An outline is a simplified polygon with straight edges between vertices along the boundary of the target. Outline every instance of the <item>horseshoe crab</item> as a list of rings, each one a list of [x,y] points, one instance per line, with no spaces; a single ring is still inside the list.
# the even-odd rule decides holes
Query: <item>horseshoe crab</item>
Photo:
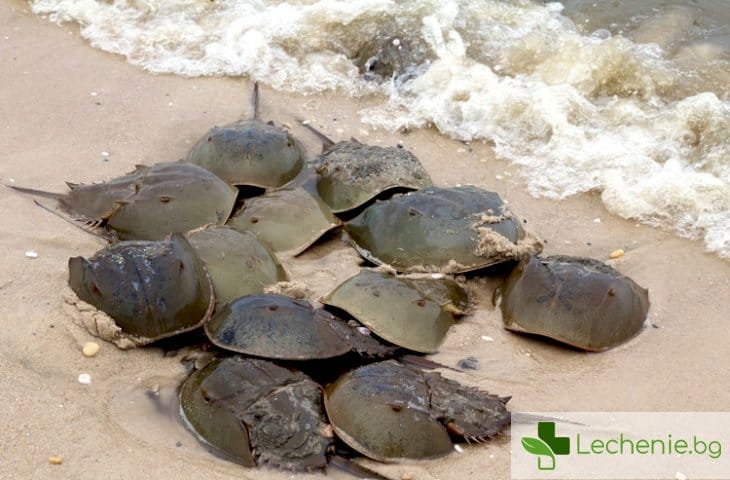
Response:
[[[60,194],[17,187],[11,187],[21,192],[56,200],[61,208],[84,227],[94,231],[101,231],[101,235],[110,240],[162,240],[173,232],[183,232],[210,223],[224,223],[231,214],[237,195],[237,191],[210,172],[198,166],[184,163],[160,163],[149,167],[140,165],[132,172],[104,183],[87,185],[68,183],[70,191],[64,194]]]
[[[344,226],[355,248],[364,258],[376,264],[386,264],[400,272],[431,270],[438,270],[454,273],[465,272],[512,260],[518,260],[541,250],[542,245],[534,236],[524,231],[519,221],[508,209],[498,194],[472,186],[446,188],[430,187],[373,204]]]
[[[331,358],[355,351],[363,355],[382,357],[393,353],[398,347],[385,345],[368,335],[362,334],[342,320],[321,309],[314,310],[309,302],[275,294],[262,294],[242,297],[226,305],[205,324],[205,331],[212,343],[224,349],[249,355],[273,359],[290,360],[305,360]]]
[[[288,276],[274,254],[267,249],[252,232],[239,232],[229,227],[215,225],[188,232],[187,237],[205,266],[212,280],[216,296],[216,311],[226,303],[241,296],[263,293],[265,287],[281,281],[288,281]]]
[[[293,251],[294,255],[299,255],[309,247],[328,231],[338,226],[339,222],[327,206],[315,195],[303,188],[299,187],[272,191],[260,196],[248,199],[242,208],[228,221],[228,225],[238,231],[250,231],[256,234],[260,240],[276,252],[283,251]]]
[[[279,187],[288,183],[297,176],[304,165],[304,151],[299,142],[285,130],[278,128],[271,122],[265,123],[259,119],[258,96],[258,84],[255,83],[253,97],[254,109],[254,118],[250,120],[243,120],[221,127],[213,127],[194,145],[188,154],[187,161],[205,168],[214,173],[232,185],[244,185],[265,188]]]
[[[369,270],[363,270],[344,282],[320,301],[326,305],[336,307],[348,313],[383,339],[400,346],[420,353],[435,353],[443,341],[449,329],[456,321],[456,316],[465,314],[469,307],[467,293],[454,280],[447,278],[406,278]]]
[[[210,279],[193,248],[181,234],[173,234],[169,241],[131,241],[115,243],[104,248],[89,259],[79,257],[69,258],[69,285],[79,298],[105,312],[114,320],[118,329],[119,338],[109,340],[142,345],[197,328],[211,316],[215,302],[215,297]]]
[[[287,369],[264,360],[235,356],[222,359],[215,359],[204,368],[191,374],[181,387],[180,394],[181,414],[187,426],[204,442],[220,450],[249,467],[265,464],[291,470],[308,470],[325,469],[327,458],[333,447],[333,433],[324,412],[321,386],[301,372]]]
[[[325,388],[325,408],[337,436],[357,451],[377,461],[392,462],[402,459],[422,459],[443,456],[454,450],[450,435],[470,441],[481,442],[499,433],[510,421],[510,416],[504,405],[510,398],[501,398],[476,389],[463,386],[434,372],[426,372],[403,365],[393,360],[388,360],[363,366],[347,373]]]
[[[361,45],[354,60],[364,78],[368,80],[382,81],[386,79],[395,78],[397,82],[403,82],[418,75],[420,66],[429,62],[432,56],[430,47],[427,42],[420,37],[405,38],[397,32],[404,31],[402,26],[393,25],[384,28],[371,37],[367,42]]]
[[[611,348],[635,336],[643,328],[649,307],[648,291],[606,264],[590,258],[559,256],[540,258],[534,256],[522,261],[507,278],[501,292],[501,308],[505,329],[542,335],[584,350],[601,351]]]
[[[392,147],[369,146],[354,140],[336,143],[320,132],[309,125],[305,125],[323,141],[322,163],[316,170],[319,176],[317,182],[317,190],[322,199],[328,204],[334,213],[343,213],[360,207],[384,192],[396,190],[416,190],[433,185],[431,179],[415,155],[404,149]]]

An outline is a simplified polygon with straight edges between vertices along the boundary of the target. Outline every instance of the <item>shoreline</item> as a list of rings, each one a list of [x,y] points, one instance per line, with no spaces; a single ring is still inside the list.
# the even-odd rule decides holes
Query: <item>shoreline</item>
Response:
[[[589,256],[606,262],[611,251],[622,247],[627,254],[608,263],[650,290],[649,327],[631,341],[608,352],[591,354],[505,331],[490,298],[496,278],[469,280],[477,292],[478,310],[455,327],[434,360],[452,366],[466,356],[476,356],[480,369],[452,375],[459,381],[513,398],[507,406],[514,411],[721,411],[730,406],[730,393],[719,379],[726,371],[724,354],[730,341],[730,304],[730,263],[703,250],[702,244],[610,215],[596,194],[583,194],[560,201],[530,197],[515,167],[494,158],[488,144],[465,144],[441,136],[434,130],[417,130],[406,134],[375,131],[360,123],[358,111],[368,106],[368,99],[353,100],[332,94],[305,96],[276,92],[262,86],[262,117],[290,125],[312,156],[319,152],[318,141],[295,122],[301,116],[336,141],[354,136],[363,142],[390,146],[402,141],[422,162],[438,186],[471,183],[498,192],[532,232],[547,240],[543,255],[561,254]],[[165,357],[158,347],[123,351],[103,341],[98,356],[85,359],[80,346],[93,338],[66,315],[61,294],[67,281],[67,257],[92,254],[101,247],[97,239],[37,208],[30,199],[0,187],[1,244],[0,305],[0,372],[5,404],[0,413],[0,424],[7,426],[5,454],[0,463],[3,478],[210,478],[259,478],[265,480],[291,478],[289,473],[263,468],[252,472],[208,454],[175,418],[173,389],[183,371],[179,357]],[[57,26],[31,13],[26,3],[10,0],[0,4],[0,18],[6,27],[0,57],[3,66],[0,112],[6,144],[0,179],[33,188],[62,192],[65,180],[84,182],[102,181],[131,170],[135,164],[178,160],[211,125],[232,122],[250,110],[251,82],[232,78],[189,78],[148,74],[117,56],[91,48],[72,25]],[[508,435],[445,458],[428,462],[391,465],[365,464],[395,478],[408,471],[418,480],[483,478],[485,470],[494,478],[510,478]],[[337,236],[297,258],[283,260],[294,279],[305,277],[319,295],[357,270],[357,256],[339,246]],[[158,384],[164,415],[147,402],[146,390]],[[80,372],[92,375],[90,386],[77,383]],[[52,454],[64,457],[61,465],[49,465]],[[351,478],[331,469],[327,478]],[[40,255],[34,259],[24,256],[31,249]]]

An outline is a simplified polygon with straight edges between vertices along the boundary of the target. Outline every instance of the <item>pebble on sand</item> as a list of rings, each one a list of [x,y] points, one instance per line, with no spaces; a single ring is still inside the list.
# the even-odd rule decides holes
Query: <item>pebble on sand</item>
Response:
[[[63,463],[63,459],[62,457],[57,455],[54,455],[49,457],[49,463],[53,465],[60,465]]]
[[[94,357],[98,353],[100,349],[100,345],[98,343],[90,341],[85,343],[82,348],[82,352],[84,356],[89,357]]]
[[[80,373],[78,377],[78,381],[80,384],[87,385],[91,384],[91,376],[87,373]]]
[[[30,250],[25,252],[25,257],[30,258],[38,258],[39,254],[35,251],[34,250]]]
[[[413,480],[413,474],[406,472],[401,475],[401,480]]]
[[[459,360],[457,364],[458,367],[463,369],[476,370],[478,369],[478,358],[471,356],[460,360]]]
[[[609,257],[610,259],[614,259],[622,257],[624,254],[625,253],[623,249],[619,249],[612,251],[609,255]]]

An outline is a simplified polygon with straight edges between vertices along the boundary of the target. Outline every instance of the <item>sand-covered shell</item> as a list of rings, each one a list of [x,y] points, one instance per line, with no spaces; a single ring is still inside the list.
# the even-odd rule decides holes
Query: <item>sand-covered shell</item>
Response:
[[[120,242],[106,247],[90,258],[76,257],[69,259],[69,285],[79,298],[109,315],[121,330],[121,334],[136,345],[142,345],[199,327],[212,314],[215,298],[211,281],[194,249],[181,234],[172,234],[170,241],[136,241]]]
[[[194,145],[188,154],[187,161],[200,166],[214,173],[232,185],[244,185],[265,188],[271,188],[283,186],[295,178],[304,165],[304,150],[300,143],[289,132],[276,126],[272,123],[266,123],[258,119],[240,121],[220,127],[213,127]]]
[[[384,356],[395,351],[395,347],[384,345],[370,336],[362,334],[342,320],[321,309],[314,309],[308,301],[275,294],[244,296],[222,307],[205,325],[205,330],[212,343],[224,349],[249,355],[273,359],[290,360],[307,360],[337,357],[353,351],[372,356]]]
[[[373,204],[344,226],[354,246],[363,257],[377,264],[386,264],[398,271],[440,270],[452,273],[466,272],[502,262],[520,259],[540,251],[543,245],[533,236],[525,232],[516,216],[510,212],[498,194],[472,186],[446,188],[430,187]]]
[[[504,405],[509,398],[501,398],[442,377],[434,371],[430,373],[389,360],[363,366],[345,374],[325,388],[325,404],[328,416],[338,437],[360,453],[382,462],[393,462],[402,459],[426,459],[446,455],[454,451],[451,435],[470,441],[483,441],[499,433],[510,422],[510,416]]]
[[[338,143],[327,147],[322,156],[322,162],[316,171],[319,175],[317,189],[320,196],[330,207],[335,214],[354,209],[366,203],[385,191],[396,189],[405,190],[417,190],[432,185],[432,181],[416,156],[407,150],[393,147],[369,146],[354,140]]]
[[[604,263],[589,258],[562,256],[554,256],[545,258],[531,257],[524,260],[514,269],[506,280],[501,292],[501,308],[505,329],[541,335],[590,351],[601,351],[614,347],[638,334],[644,326],[649,306],[648,291],[638,285],[632,280]]]
[[[364,269],[354,276],[344,282],[320,301],[326,305],[336,307],[346,312],[379,336],[389,342],[414,351],[424,353],[435,353],[443,341],[449,329],[457,320],[457,316],[465,313],[470,306],[466,291],[451,278],[408,278],[396,276],[388,273]]]
[[[14,187],[18,191],[57,200],[61,209],[83,225],[97,230],[119,240],[161,240],[174,232],[184,232],[208,224],[222,224],[230,217],[238,191],[210,172],[195,165],[174,162],[156,164],[150,167],[139,165],[133,172],[103,183],[87,185],[68,183],[71,192],[60,194]]]
[[[255,233],[261,241],[276,252],[289,251],[297,255],[307,249],[323,235],[340,224],[329,208],[320,198],[301,187],[276,190],[247,200],[242,208],[228,222],[229,226],[239,231],[249,231]]]
[[[289,470],[303,470],[324,469],[327,463],[327,456],[333,442],[333,434],[324,412],[321,387],[302,372],[287,369],[265,360],[235,356],[214,360],[202,369],[192,373],[180,388],[180,412],[186,424],[201,440],[250,467],[267,464]]]
[[[214,225],[189,232],[186,236],[203,262],[212,280],[216,296],[216,311],[225,304],[241,296],[263,293],[265,288],[280,281],[288,281],[288,276],[275,255],[250,232],[240,232],[225,226]]]

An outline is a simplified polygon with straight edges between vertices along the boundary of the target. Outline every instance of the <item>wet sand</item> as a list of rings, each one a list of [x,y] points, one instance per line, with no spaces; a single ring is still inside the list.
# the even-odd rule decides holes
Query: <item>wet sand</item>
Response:
[[[393,145],[401,141],[419,157],[438,185],[473,183],[499,192],[532,231],[548,241],[545,254],[585,255],[604,260],[612,250],[623,247],[627,255],[610,263],[651,291],[650,327],[630,343],[602,354],[588,354],[504,331],[490,298],[497,278],[469,280],[477,292],[478,310],[457,325],[434,360],[450,365],[469,355],[479,359],[479,370],[448,374],[461,381],[503,395],[513,395],[509,408],[518,411],[718,411],[730,408],[726,354],[730,343],[730,263],[703,251],[701,244],[609,215],[596,195],[582,195],[560,202],[532,198],[521,185],[518,170],[494,158],[488,145],[464,145],[427,130],[396,134],[369,130],[359,122],[358,110],[369,105],[368,99],[352,100],[333,95],[303,97],[262,89],[262,115],[289,124],[314,155],[319,149],[316,139],[296,125],[296,117],[307,119],[337,141],[354,136],[367,143]],[[209,455],[177,421],[173,391],[184,371],[178,355],[165,357],[158,347],[124,352],[105,342],[96,358],[83,357],[80,346],[93,338],[74,322],[63,302],[69,256],[94,254],[102,242],[36,207],[29,198],[0,187],[0,373],[2,444],[0,478],[116,479],[139,478],[236,478],[285,479],[294,475],[267,469],[249,471]],[[192,79],[149,74],[126,63],[125,59],[90,48],[72,26],[57,27],[31,14],[25,2],[7,0],[0,4],[0,145],[0,180],[41,189],[63,192],[65,180],[96,183],[131,170],[135,164],[178,160],[211,125],[230,122],[249,112],[250,83],[242,79],[220,78]],[[509,436],[505,436],[437,461],[386,466],[367,464],[395,478],[408,471],[417,479],[509,478]],[[336,234],[301,257],[283,259],[293,278],[308,281],[316,298],[358,270],[360,261]],[[91,374],[91,385],[78,384],[79,373]],[[62,465],[49,464],[51,454],[63,457]],[[348,478],[332,470],[327,478]],[[30,249],[38,253],[37,259],[24,256]]]

